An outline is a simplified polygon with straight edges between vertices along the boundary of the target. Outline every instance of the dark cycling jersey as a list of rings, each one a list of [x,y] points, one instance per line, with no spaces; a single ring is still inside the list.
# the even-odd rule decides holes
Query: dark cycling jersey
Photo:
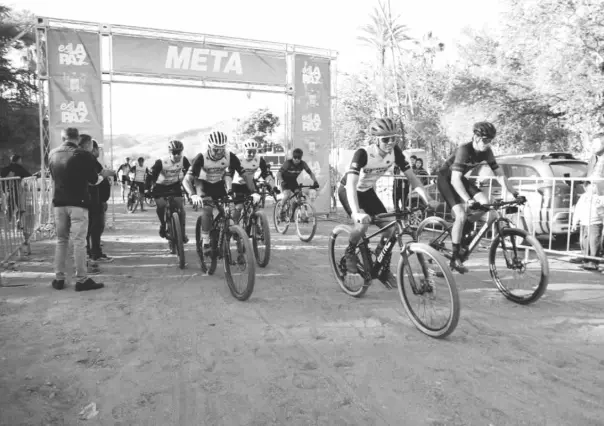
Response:
[[[490,147],[484,152],[476,151],[473,146],[472,142],[460,145],[457,149],[455,153],[449,157],[441,167],[438,174],[445,176],[450,176],[452,171],[459,171],[464,175],[472,169],[483,162],[487,163],[494,172],[499,166],[496,161],[493,153]]]
[[[410,166],[406,160],[404,155],[399,146],[394,147],[393,151],[382,157],[379,152],[378,145],[371,145],[365,148],[359,148],[354,154],[348,171],[341,180],[341,184],[345,187],[348,174],[356,174],[360,176],[357,185],[357,191],[363,192],[371,189],[375,186],[377,179],[382,176],[395,164],[404,172],[410,169]]]
[[[279,171],[283,180],[287,182],[296,182],[298,177],[303,170],[310,175],[312,172],[310,168],[306,162],[302,160],[297,164],[294,163],[292,159],[287,159],[281,167]]]

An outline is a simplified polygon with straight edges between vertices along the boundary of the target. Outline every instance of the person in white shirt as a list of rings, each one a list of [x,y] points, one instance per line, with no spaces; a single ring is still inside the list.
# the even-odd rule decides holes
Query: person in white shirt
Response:
[[[575,232],[581,224],[581,240],[582,252],[584,256],[598,257],[602,255],[602,234],[604,214],[604,198],[596,182],[592,182],[586,185],[586,190],[579,199],[575,207],[572,222],[572,231]],[[583,259],[583,268],[587,270],[598,270],[599,262],[589,259]]]

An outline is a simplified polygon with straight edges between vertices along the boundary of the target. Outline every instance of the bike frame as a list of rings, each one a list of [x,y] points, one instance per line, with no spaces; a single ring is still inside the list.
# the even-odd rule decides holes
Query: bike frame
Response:
[[[166,208],[164,214],[164,218],[167,227],[169,222],[171,228],[171,222],[172,214],[176,212],[180,217],[181,209],[175,205],[175,200],[176,196],[171,195],[163,197],[166,201]],[[173,235],[170,235],[171,241],[175,243]]]
[[[408,258],[407,249],[408,243],[403,243],[402,238],[403,235],[409,235],[415,240],[414,233],[408,225],[403,224],[403,217],[398,217],[369,236],[363,236],[361,240],[357,245],[360,249],[363,255],[367,264],[371,265],[370,275],[372,279],[377,278],[382,273],[383,265],[383,260],[393,251],[395,243],[398,241],[404,264],[408,263]],[[369,248],[369,240],[377,235],[382,233],[395,226],[398,228],[388,240],[376,258],[375,263],[371,258]],[[424,276],[428,276],[429,272],[423,260],[421,263]],[[394,213],[407,216],[414,212],[407,210],[406,211]],[[415,292],[416,286],[414,278],[410,276],[412,288]]]
[[[217,243],[217,252],[215,254],[219,260],[224,256],[221,249],[224,243],[224,239],[225,229],[228,229],[229,220],[232,218],[231,214],[230,209],[224,207],[228,204],[233,203],[234,200],[230,199],[225,199],[224,197],[214,201],[216,204],[216,209],[218,210],[218,214],[213,218],[212,226],[212,230],[218,230],[219,233]]]
[[[500,234],[503,227],[512,227],[512,223],[511,220],[503,216],[501,212],[497,209],[493,209],[489,208],[489,210],[485,212],[472,214],[471,218],[477,217],[475,220],[468,220],[472,223],[474,223],[482,216],[492,211],[496,213],[483,224],[471,241],[464,255],[465,258],[468,258],[486,234],[488,230],[491,226],[495,225],[495,231],[493,235],[493,238]],[[446,229],[436,238],[432,241],[441,244],[450,232],[447,232],[453,227],[451,225]],[[440,251],[448,258],[450,259],[452,255],[451,251],[443,247]],[[502,249],[505,249],[503,239],[501,239]],[[516,242],[512,241],[514,247]]]

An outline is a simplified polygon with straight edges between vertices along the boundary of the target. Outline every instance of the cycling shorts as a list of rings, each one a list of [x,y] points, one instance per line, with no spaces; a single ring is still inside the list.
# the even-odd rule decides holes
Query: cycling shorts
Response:
[[[180,182],[170,185],[166,185],[156,184],[153,190],[153,198],[161,198],[170,196],[179,197],[183,196],[181,184]]]
[[[129,176],[124,174],[121,177],[121,182],[124,183],[129,183],[131,181]]]
[[[357,197],[360,209],[362,209],[367,215],[372,216],[387,212],[385,207],[377,195],[374,189],[372,188],[366,191],[357,191]],[[348,200],[346,192],[346,188],[343,184],[339,186],[338,193],[339,200],[350,218],[352,213]]]
[[[145,183],[143,182],[132,182],[131,184],[131,188],[133,189],[138,188],[138,190],[140,194],[144,194],[145,188]]]
[[[283,179],[280,184],[282,192],[284,190],[289,190],[293,191],[297,189],[298,189],[299,185],[297,181],[298,180],[289,180]]]
[[[453,186],[451,182],[451,175],[439,175],[437,181],[437,186],[438,190],[443,197],[450,208],[458,204],[463,204],[465,200],[462,199]],[[462,176],[461,180],[464,187],[469,196],[473,198],[477,194],[482,191],[469,181],[466,177]]]
[[[199,195],[203,198],[210,198],[214,200],[227,196],[227,192],[223,181],[219,181],[214,183],[211,183],[207,181],[201,180],[201,185],[202,191]]]

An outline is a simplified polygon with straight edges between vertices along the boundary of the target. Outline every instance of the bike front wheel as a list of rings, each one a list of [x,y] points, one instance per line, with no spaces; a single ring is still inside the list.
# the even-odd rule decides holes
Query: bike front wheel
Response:
[[[358,273],[352,274],[348,272],[346,266],[345,251],[349,244],[349,238],[353,228],[346,225],[338,225],[333,230],[328,241],[328,249],[329,261],[333,274],[341,289],[347,294],[358,298],[364,295],[372,281],[368,273],[369,267],[365,267],[364,257],[359,248],[356,251]]]
[[[315,234],[317,226],[315,211],[314,207],[308,203],[303,203],[297,207],[294,215],[295,219],[297,233],[300,240],[304,242],[310,242]]]
[[[180,221],[180,218],[177,212],[173,212],[172,215],[172,221],[173,241],[179,261],[179,268],[184,270],[185,266],[185,254],[183,240],[183,233]]]
[[[225,235],[223,245],[224,255],[223,259],[224,263],[225,278],[230,291],[235,298],[241,301],[247,300],[252,294],[255,282],[255,261],[252,246],[248,237],[243,229],[237,225],[231,225]]]
[[[270,256],[271,243],[270,234],[270,229],[267,217],[264,212],[257,211],[252,218],[251,222],[251,231],[250,231],[254,253],[258,266],[265,267],[269,264]]]
[[[412,243],[406,246],[400,258],[397,269],[397,282],[400,299],[409,317],[416,327],[426,335],[436,338],[444,338],[453,332],[458,324],[460,312],[460,302],[455,280],[444,256],[426,244]]]
[[[289,225],[289,209],[285,208],[285,218],[283,221],[281,214],[281,208],[284,200],[279,200],[275,205],[273,211],[273,218],[275,229],[278,233],[284,234],[287,232]]]
[[[489,252],[489,266],[491,277],[499,290],[507,299],[518,304],[527,305],[535,302],[545,293],[549,278],[549,266],[547,257],[541,245],[537,239],[523,230],[516,228],[503,228],[500,234],[493,238]],[[507,272],[509,276],[503,277]]]
[[[145,202],[151,207],[156,207],[156,205],[155,198],[150,196],[149,197],[145,197]]]

